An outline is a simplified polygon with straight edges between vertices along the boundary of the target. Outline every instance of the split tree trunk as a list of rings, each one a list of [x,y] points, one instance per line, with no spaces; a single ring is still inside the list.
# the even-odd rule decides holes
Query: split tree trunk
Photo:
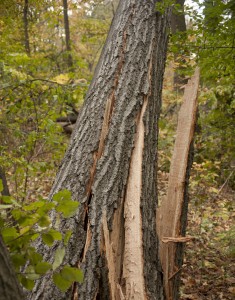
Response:
[[[158,241],[156,231],[156,212],[157,200],[156,181],[157,141],[157,124],[160,111],[162,85],[167,46],[167,31],[168,17],[157,13],[155,7],[156,1],[144,0],[121,0],[119,5],[85,102],[81,111],[66,154],[50,195],[62,189],[70,189],[73,197],[81,203],[79,210],[75,217],[63,221],[61,231],[71,229],[73,234],[66,251],[64,263],[82,268],[84,273],[84,282],[65,293],[56,288],[49,275],[38,281],[28,299],[77,299],[81,300],[98,299],[164,299],[162,276],[158,253]],[[39,243],[38,247],[45,254],[45,258],[52,262],[59,243],[48,249]]]

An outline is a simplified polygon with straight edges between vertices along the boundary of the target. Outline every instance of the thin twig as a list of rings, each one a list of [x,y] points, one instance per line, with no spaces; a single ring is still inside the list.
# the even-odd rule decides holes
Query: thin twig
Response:
[[[234,169],[227,178],[219,190],[217,195],[219,195],[223,189],[226,185],[229,180],[233,174],[234,173]]]

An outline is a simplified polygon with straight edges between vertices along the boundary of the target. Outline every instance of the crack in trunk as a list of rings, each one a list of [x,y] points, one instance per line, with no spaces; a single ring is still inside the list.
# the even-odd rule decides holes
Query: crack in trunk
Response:
[[[125,201],[124,217],[125,219],[125,234],[124,267],[124,272],[123,276],[126,282],[126,299],[147,299],[146,294],[144,281],[143,260],[142,230],[142,219],[140,206],[141,202],[142,186],[142,161],[144,145],[144,127],[143,118],[148,102],[146,97],[143,105],[141,111],[137,126],[137,133],[134,148],[131,159],[129,177],[128,176],[127,191]]]

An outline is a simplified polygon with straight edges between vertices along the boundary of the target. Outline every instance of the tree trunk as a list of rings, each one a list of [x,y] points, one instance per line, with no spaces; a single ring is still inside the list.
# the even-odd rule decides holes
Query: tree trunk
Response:
[[[24,3],[23,15],[24,31],[24,36],[25,50],[28,56],[30,56],[30,45],[29,41],[28,24],[28,11],[29,5],[28,0],[25,0]]]
[[[171,20],[171,30],[173,34],[176,34],[178,32],[182,33],[186,33],[186,24],[184,12],[184,6],[185,0],[176,0],[176,4],[181,6],[182,12],[183,13],[172,13]],[[180,66],[175,70],[174,75],[174,86],[175,90],[178,90],[180,86],[181,86],[187,83],[187,79],[181,74],[179,73],[182,72],[184,69],[184,67]],[[177,59],[181,56],[176,53],[174,55],[174,61],[177,62]],[[186,35],[181,35],[181,39],[185,40]],[[184,60],[182,60],[182,63],[186,61]]]
[[[164,299],[162,275],[158,253],[158,242],[156,230],[156,211],[157,201],[156,176],[158,121],[161,105],[161,96],[163,76],[167,47],[167,24],[169,24],[168,11],[165,16],[157,13],[155,7],[156,1],[130,0],[121,0],[116,13],[83,107],[80,112],[68,149],[54,184],[51,195],[62,189],[69,189],[75,199],[81,203],[76,217],[64,221],[60,231],[73,230],[73,235],[67,247],[63,263],[82,268],[84,275],[84,282],[80,285],[74,284],[73,288],[64,293],[55,287],[49,275],[37,281],[35,288],[27,299],[77,299],[81,300],[98,299]],[[47,260],[52,262],[57,248],[61,246],[59,242],[49,249],[38,242],[38,248],[44,253]]]
[[[10,196],[10,194],[8,186],[6,177],[5,172],[5,171],[1,166],[0,168],[0,180],[2,180],[3,187],[3,191],[0,193],[4,196]],[[1,200],[0,202],[1,204]]]
[[[7,250],[3,242],[1,235],[0,236],[0,300],[20,300],[24,299],[22,290],[19,286],[19,284],[12,265],[11,264],[9,255]]]
[[[184,6],[185,0],[176,0],[176,4],[181,6],[182,12],[183,13],[172,13],[171,18],[171,26],[172,32],[173,34],[177,32],[177,31],[184,32],[186,31],[186,27],[185,16],[183,12],[184,10]]]
[[[73,66],[73,62],[72,57],[70,51],[71,53],[71,49],[70,32],[69,26],[68,9],[68,5],[67,0],[63,0],[63,8],[64,20],[65,38],[66,45],[67,57],[67,61],[69,69],[72,70]]]
[[[218,7],[218,3],[215,1],[209,0],[205,0],[204,3],[204,11],[203,9],[204,17],[204,29],[213,34],[215,32],[220,21],[219,20],[219,14],[215,14],[216,8],[217,5]]]

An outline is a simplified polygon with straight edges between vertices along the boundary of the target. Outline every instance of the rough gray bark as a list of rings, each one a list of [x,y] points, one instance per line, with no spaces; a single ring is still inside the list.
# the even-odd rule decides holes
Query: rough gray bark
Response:
[[[46,277],[37,281],[36,286],[27,299],[77,299],[81,300],[98,299],[131,299],[147,299],[156,300],[164,298],[162,275],[160,268],[158,254],[158,241],[156,231],[156,212],[157,200],[156,181],[157,141],[157,126],[161,103],[162,82],[167,48],[167,37],[168,17],[157,13],[155,7],[156,1],[130,0],[121,0],[116,13],[83,107],[80,112],[68,149],[54,184],[51,195],[62,189],[68,189],[72,192],[73,198],[81,203],[79,210],[75,217],[63,221],[61,231],[71,229],[73,234],[66,251],[64,263],[79,267],[83,269],[85,279],[82,285],[75,285],[67,293],[63,293],[54,286],[51,277]],[[143,265],[143,274],[139,274],[144,283],[144,294],[137,295],[138,286],[133,285],[130,290],[129,278],[126,274],[128,264],[128,258],[124,254],[129,243],[126,236],[129,225],[129,217],[126,211],[127,189],[133,184],[131,172],[135,174],[134,153],[138,145],[140,151],[141,165],[138,171],[140,175],[138,189],[140,193],[138,209],[140,213],[141,247],[142,261],[135,261],[135,257],[130,258],[137,264]],[[61,245],[58,243],[48,250],[39,242],[38,247],[45,255],[46,259],[52,262],[56,249]],[[143,145],[141,144],[140,133],[143,132]],[[134,214],[131,219],[136,220]]]
[[[12,265],[11,264],[9,255],[7,250],[3,242],[1,235],[0,236],[0,300],[20,300],[24,299],[22,290],[19,286],[19,284],[15,273]]]

